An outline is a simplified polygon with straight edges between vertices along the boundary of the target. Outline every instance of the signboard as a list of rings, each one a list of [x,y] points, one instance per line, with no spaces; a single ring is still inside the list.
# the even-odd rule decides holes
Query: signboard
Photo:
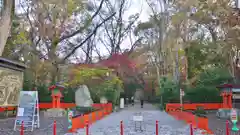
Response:
[[[235,99],[240,99],[240,94],[233,94],[232,98]]]
[[[24,108],[18,108],[17,116],[24,116]]]
[[[33,131],[33,127],[37,126],[38,127],[40,126],[39,121],[39,116],[38,99],[38,95],[37,91],[21,91],[20,94],[18,109],[17,114],[15,121],[14,130],[15,130],[19,127],[21,127],[22,122],[24,122],[24,126],[26,129],[27,131],[27,128],[30,128],[31,131]]]
[[[71,129],[72,127],[72,123],[73,111],[69,109],[68,110],[68,120],[69,124],[68,129]]]
[[[120,98],[120,108],[123,109],[124,107],[124,98]]]
[[[18,104],[19,96],[21,88],[22,90],[23,76],[23,72],[14,70],[8,68],[0,67],[0,101],[0,105],[1,107],[8,106],[17,106]]]
[[[238,121],[237,114],[237,113],[236,109],[232,109],[231,112],[231,120],[234,121]]]
[[[139,122],[143,121],[143,116],[133,116],[133,121],[135,121]]]
[[[232,130],[235,131],[239,131],[238,126],[237,128],[238,114],[236,109],[232,109],[231,112],[231,120],[233,124],[232,125]]]
[[[180,95],[183,96],[185,95],[185,93],[181,88],[180,90]]]

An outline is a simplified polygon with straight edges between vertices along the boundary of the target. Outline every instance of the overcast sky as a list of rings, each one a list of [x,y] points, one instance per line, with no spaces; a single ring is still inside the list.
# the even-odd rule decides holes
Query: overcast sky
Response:
[[[144,22],[148,20],[149,16],[149,15],[151,12],[150,8],[149,7],[146,2],[146,0],[132,0],[132,2],[130,6],[128,11],[124,14],[124,17],[127,21],[127,18],[131,15],[136,13],[140,13],[140,16],[139,21]],[[130,41],[128,37],[126,40],[125,39],[121,46],[121,48],[130,48]]]
[[[139,13],[140,15],[140,17],[138,21],[144,22],[148,20],[149,16],[149,15],[151,12],[151,11],[147,3],[146,4],[146,0],[131,0],[131,1],[128,11],[125,12],[124,16],[124,20],[127,20],[129,16],[134,14]],[[126,38],[123,42],[121,46],[122,49],[130,48],[131,46],[129,38]],[[105,47],[100,45],[101,46],[97,45],[100,46],[97,48],[101,48],[101,54],[107,54],[107,51]],[[24,0],[16,0],[16,3],[14,3],[18,6],[20,6],[19,3],[19,2],[26,1]],[[18,8],[22,8],[23,7],[18,7]],[[20,12],[22,12],[21,9]],[[95,54],[94,54],[94,55],[98,56]]]

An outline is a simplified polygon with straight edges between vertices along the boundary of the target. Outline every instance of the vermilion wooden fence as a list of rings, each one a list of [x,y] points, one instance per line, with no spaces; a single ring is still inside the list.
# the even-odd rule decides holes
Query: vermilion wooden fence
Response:
[[[222,103],[194,103],[192,104],[183,104],[183,109],[188,110],[195,110],[199,107],[201,106],[202,107],[206,110],[216,110],[220,108],[222,108]],[[170,104],[166,104],[166,110],[170,109],[179,108],[182,106],[178,103],[168,103]]]
[[[110,114],[112,111],[112,103],[102,104],[98,103],[100,104],[94,104],[91,106],[99,110],[98,111],[92,112],[88,114],[80,115],[82,116],[73,117],[72,120],[72,128],[68,130],[70,131],[68,132],[75,132],[77,129],[82,128],[86,128],[86,134],[89,135],[89,127],[90,125],[98,120],[99,120]],[[75,104],[71,103],[61,103],[61,108],[71,108],[76,106]],[[40,108],[44,108],[44,109],[48,108],[52,108],[52,103],[40,103],[39,106]],[[53,135],[57,135],[56,129],[57,129],[56,125],[56,121],[54,121],[53,126]],[[20,135],[24,135],[24,126],[22,121],[21,131],[20,129]],[[12,110],[15,108],[13,107],[7,107],[5,109]],[[4,107],[3,109],[2,107],[3,111],[4,111]]]
[[[52,103],[39,103],[39,108],[42,109],[47,109],[52,108]],[[60,107],[63,108],[71,108],[76,107],[76,104],[74,103],[61,103]],[[16,106],[8,106],[4,107],[0,107],[0,112],[7,111],[5,110],[11,111],[17,108]],[[98,108],[99,109],[104,107],[104,105],[99,103],[96,103],[92,105],[94,108]]]
[[[175,103],[171,104],[171,103],[166,105],[166,111],[171,115],[176,118],[176,119],[185,121],[185,122],[193,125],[193,127],[204,130],[208,133],[212,133],[213,132],[209,129],[208,122],[208,118],[206,117],[199,117],[194,115],[190,112],[180,111],[180,109],[181,105],[176,103],[174,104]],[[199,103],[197,104],[183,104],[182,106],[184,110],[195,110],[199,107],[201,106],[202,107],[206,110],[216,110],[220,108],[222,108],[222,103]]]
[[[92,106],[100,109],[100,110],[86,114],[82,116],[77,116],[79,117],[72,118],[72,128],[68,131],[72,132],[76,132],[75,131],[80,128],[84,128],[87,125],[89,125],[93,123],[98,120],[102,119],[103,118],[112,112],[112,104],[110,103],[106,104],[95,104]]]

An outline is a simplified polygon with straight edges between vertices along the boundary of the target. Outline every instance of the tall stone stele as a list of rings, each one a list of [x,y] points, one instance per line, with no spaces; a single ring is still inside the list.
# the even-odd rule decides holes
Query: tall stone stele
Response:
[[[23,77],[24,73],[22,72],[26,69],[26,65],[16,62],[0,57],[0,105],[1,107],[8,106],[17,106],[18,104],[20,92],[22,90],[23,84]]]
[[[75,93],[75,102],[78,107],[91,107],[91,106],[93,103],[93,101],[90,94],[88,87],[85,85],[80,85],[77,89]]]

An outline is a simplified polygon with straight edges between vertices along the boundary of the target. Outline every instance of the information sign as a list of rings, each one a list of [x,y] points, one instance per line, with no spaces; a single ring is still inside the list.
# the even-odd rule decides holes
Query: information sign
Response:
[[[71,129],[72,127],[72,123],[73,111],[69,109],[68,110],[68,120],[69,124],[68,129]]]
[[[133,121],[135,126],[133,127],[135,127],[135,131],[143,131],[143,127],[144,129],[143,125],[144,121],[143,115],[140,111],[139,113],[135,113],[133,116]]]
[[[236,109],[232,109],[231,112],[231,120],[233,121],[237,121],[237,113]]]
[[[133,116],[133,121],[138,121],[139,122],[143,121],[143,116]]]
[[[239,130],[237,126],[238,116],[238,114],[236,109],[232,109],[231,112],[231,120],[233,124],[232,129],[234,131],[239,131]]]
[[[21,127],[22,121],[24,124],[24,129],[27,130],[33,131],[33,128],[36,127],[40,128],[39,117],[39,108],[38,99],[38,95],[37,91],[21,91],[20,94],[19,102],[16,119],[15,120],[14,130],[19,129],[17,128]]]

